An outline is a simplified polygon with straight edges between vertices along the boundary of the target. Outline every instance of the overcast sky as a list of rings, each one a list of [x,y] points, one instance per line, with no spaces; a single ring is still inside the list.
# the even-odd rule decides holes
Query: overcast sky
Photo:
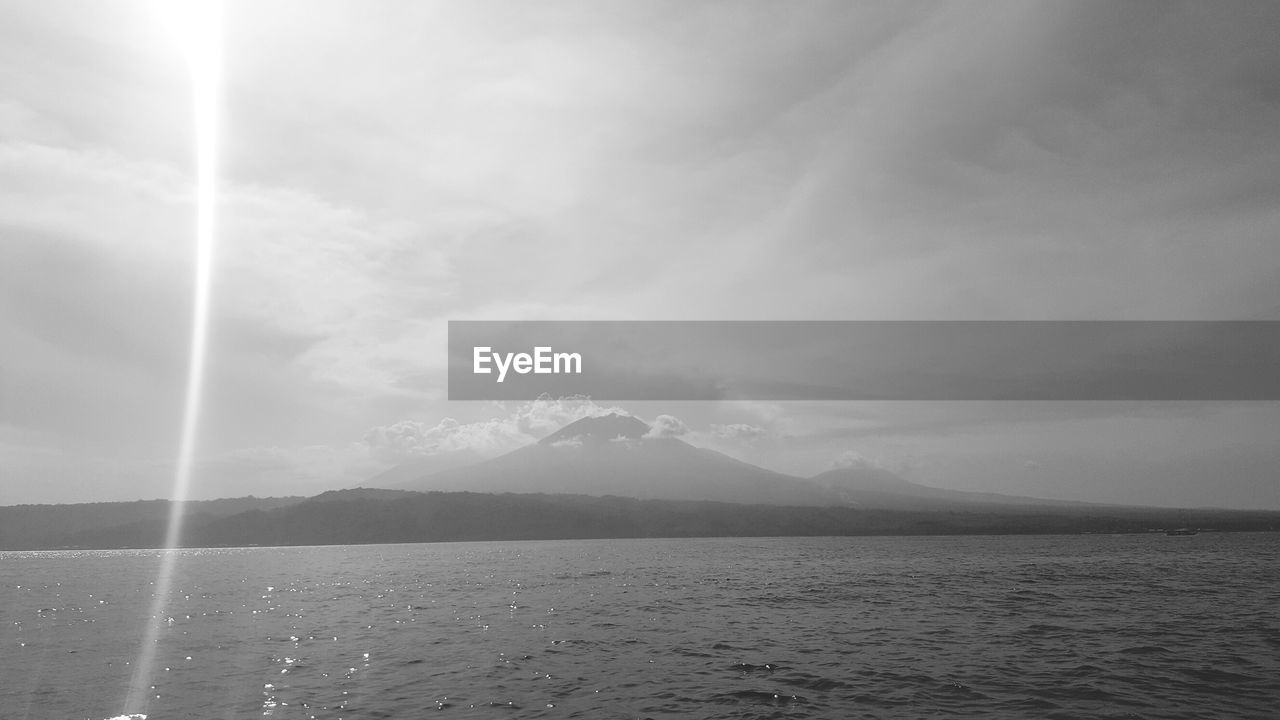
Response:
[[[1280,4],[1272,2],[539,2],[306,2],[231,2],[226,13],[219,212],[209,365],[193,498],[306,493],[353,485],[400,461],[449,463],[504,452],[609,405],[580,399],[503,405],[445,400],[446,322],[451,319],[1115,319],[1195,320],[1280,319]],[[160,2],[1,2],[0,15],[0,504],[168,497],[182,416],[193,268],[193,160],[188,73]],[[810,475],[859,457],[933,486],[1110,502],[1280,508],[1280,407],[1275,403],[803,403],[630,404],[622,408],[650,420],[667,413],[682,420],[686,440],[783,472]]]

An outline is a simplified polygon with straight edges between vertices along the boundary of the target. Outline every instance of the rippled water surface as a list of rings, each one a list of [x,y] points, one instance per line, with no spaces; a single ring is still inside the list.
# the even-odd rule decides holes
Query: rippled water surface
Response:
[[[144,631],[154,622],[160,630],[149,718],[375,718],[437,716],[463,718],[906,718],[939,717],[1275,718],[1280,710],[1280,536],[1204,534],[1192,537],[1132,536],[650,540],[179,550],[178,571],[164,615],[149,617],[158,551],[8,552],[0,555],[0,718],[100,719],[120,714]]]

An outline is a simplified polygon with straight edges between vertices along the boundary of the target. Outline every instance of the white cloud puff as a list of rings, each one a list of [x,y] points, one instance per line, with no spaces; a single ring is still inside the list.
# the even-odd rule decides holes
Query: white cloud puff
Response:
[[[716,440],[725,442],[748,445],[753,445],[768,437],[771,433],[765,428],[745,423],[734,423],[730,424],[712,424],[711,433]]]
[[[689,429],[685,423],[672,415],[663,414],[656,417],[651,424],[651,430],[643,437],[650,438],[676,438],[688,434]]]
[[[838,469],[856,468],[865,467],[875,468],[879,467],[878,465],[856,451],[850,450],[842,453],[832,462],[832,467]]]
[[[434,425],[412,420],[407,420],[371,429],[365,433],[363,440],[375,457],[387,462],[400,462],[411,458],[467,450],[486,456],[497,455],[534,442],[579,419],[615,413],[625,415],[630,414],[620,408],[600,406],[585,396],[554,398],[544,395],[534,401],[522,404],[505,416],[469,423],[461,423],[452,418],[445,418]]]

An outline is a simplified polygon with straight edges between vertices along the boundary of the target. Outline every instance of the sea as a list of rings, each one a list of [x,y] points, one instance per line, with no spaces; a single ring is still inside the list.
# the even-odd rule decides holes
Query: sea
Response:
[[[104,720],[122,715],[132,677],[141,677],[147,718],[963,718],[1275,718],[1280,716],[1280,534],[1203,533],[1193,536],[1129,535],[592,540],[176,550],[161,612],[153,613],[163,550],[0,552],[0,719]],[[148,653],[155,662],[137,672]]]

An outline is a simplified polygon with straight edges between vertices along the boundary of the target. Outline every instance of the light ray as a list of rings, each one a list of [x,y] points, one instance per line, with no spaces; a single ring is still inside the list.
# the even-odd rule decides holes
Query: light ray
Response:
[[[182,533],[184,506],[188,494],[199,422],[207,344],[215,228],[217,128],[221,61],[221,31],[222,9],[220,0],[188,0],[179,6],[169,5],[176,11],[177,27],[190,69],[194,119],[196,184],[195,238],[196,246],[189,362],[182,425],[166,533],[147,626],[133,671],[125,703],[126,717],[142,717],[153,694],[151,687],[157,646],[166,608]]]

